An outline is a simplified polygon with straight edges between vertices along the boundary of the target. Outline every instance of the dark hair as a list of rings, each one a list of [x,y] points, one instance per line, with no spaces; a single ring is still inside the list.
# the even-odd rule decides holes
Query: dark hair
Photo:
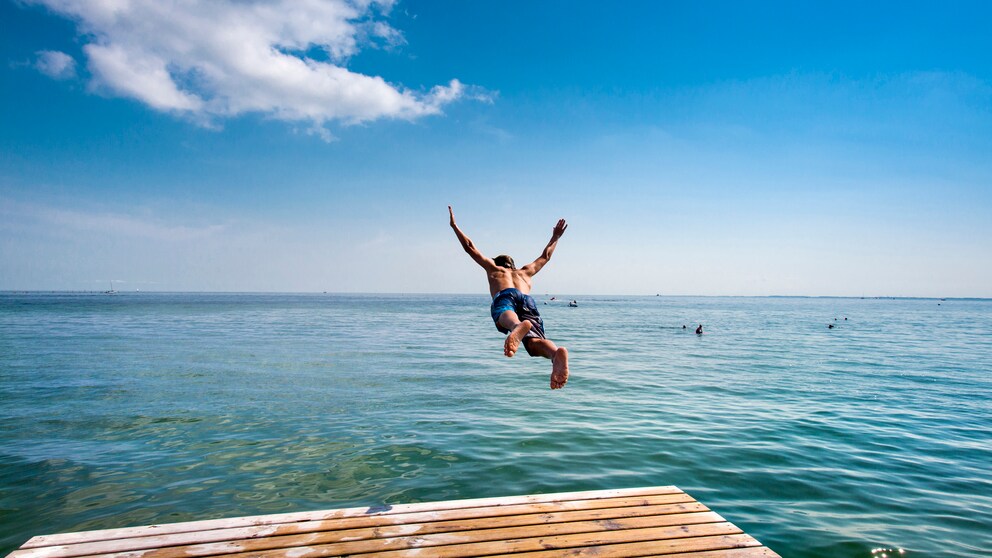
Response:
[[[513,258],[507,255],[499,255],[494,259],[494,263],[499,267],[503,267],[511,269],[516,269]]]

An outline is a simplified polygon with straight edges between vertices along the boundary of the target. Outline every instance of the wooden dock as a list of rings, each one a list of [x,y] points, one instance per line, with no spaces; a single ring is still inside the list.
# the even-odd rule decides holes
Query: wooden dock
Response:
[[[76,558],[80,557],[131,558],[176,558],[226,556],[277,558],[312,558],[336,556],[379,557],[463,557],[509,555],[521,558],[561,556],[723,558],[778,557],[775,553],[676,487],[669,486],[394,505],[221,519],[51,535],[35,536],[8,558]]]

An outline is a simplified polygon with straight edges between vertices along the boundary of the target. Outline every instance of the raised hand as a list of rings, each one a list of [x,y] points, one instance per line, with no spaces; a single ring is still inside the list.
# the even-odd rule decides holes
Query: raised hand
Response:
[[[553,238],[557,239],[561,237],[567,228],[567,225],[564,219],[559,219],[559,220],[553,230]]]
[[[450,222],[450,226],[455,227],[455,221],[452,208],[449,204],[448,208],[449,210]]]

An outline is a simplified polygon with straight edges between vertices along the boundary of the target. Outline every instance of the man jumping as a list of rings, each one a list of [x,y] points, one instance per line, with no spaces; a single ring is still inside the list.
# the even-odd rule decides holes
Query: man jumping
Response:
[[[560,219],[554,228],[551,239],[540,256],[529,264],[517,270],[511,256],[501,255],[493,259],[483,255],[466,235],[456,225],[451,206],[448,206],[451,226],[465,251],[486,271],[493,301],[491,308],[491,314],[498,330],[507,335],[504,345],[504,354],[508,357],[514,356],[522,342],[530,356],[542,356],[552,360],[551,389],[560,389],[566,384],[569,374],[567,349],[556,345],[545,336],[543,321],[538,313],[535,301],[529,294],[531,287],[531,280],[549,261],[561,236],[567,228],[566,220]]]

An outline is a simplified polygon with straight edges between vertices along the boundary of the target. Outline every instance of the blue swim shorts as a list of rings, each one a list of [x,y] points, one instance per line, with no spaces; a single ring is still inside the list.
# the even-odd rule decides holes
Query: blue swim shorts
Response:
[[[546,339],[543,323],[537,309],[536,303],[532,297],[521,292],[513,287],[499,292],[494,296],[491,308],[491,316],[498,330],[506,335],[510,331],[499,325],[498,321],[503,312],[510,310],[514,311],[520,320],[526,320],[531,322],[532,326],[525,338],[533,338]]]

